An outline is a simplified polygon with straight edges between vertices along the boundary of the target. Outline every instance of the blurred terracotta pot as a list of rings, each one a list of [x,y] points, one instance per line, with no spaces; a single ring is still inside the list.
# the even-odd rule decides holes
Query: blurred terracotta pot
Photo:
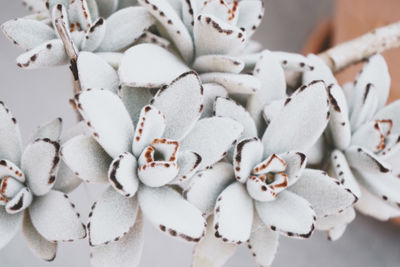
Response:
[[[373,0],[336,0],[335,12],[332,19],[328,19],[320,23],[315,29],[308,40],[303,50],[303,54],[321,52],[334,45],[357,37],[375,28],[383,26],[400,20],[400,1],[396,0],[383,0],[379,1]],[[389,102],[393,101],[400,98],[400,53],[398,48],[384,53],[383,55],[388,63],[392,81]],[[341,84],[354,80],[355,76],[361,68],[362,64],[358,64],[348,68],[335,76]],[[392,220],[396,224],[400,225],[400,217]]]

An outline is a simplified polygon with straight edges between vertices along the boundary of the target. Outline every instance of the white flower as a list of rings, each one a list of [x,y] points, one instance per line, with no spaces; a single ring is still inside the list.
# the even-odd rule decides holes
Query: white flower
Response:
[[[200,75],[201,80],[205,83],[216,83],[222,85],[231,93],[252,94],[260,88],[260,83],[255,77],[243,73],[245,68],[253,67],[259,56],[259,47],[249,40],[251,36],[259,25],[264,13],[263,1],[259,0],[225,1],[227,0],[190,1],[141,0],[137,1],[150,12],[157,20],[157,30],[172,42],[172,46],[166,46],[155,39],[153,44],[143,44],[132,47],[126,51],[121,61],[119,71],[122,85],[149,87],[155,87],[167,84],[173,79],[190,68],[196,70]]]
[[[57,119],[39,128],[33,139],[22,152],[21,139],[18,124],[1,101],[0,106],[0,248],[4,247],[16,234],[22,221],[22,229],[28,244],[36,255],[46,261],[52,261],[56,257],[57,241],[70,241],[86,238],[86,228],[79,219],[80,215],[74,209],[75,205],[71,202],[66,193],[78,185],[64,165],[60,164],[59,150],[60,146],[58,141],[61,130],[61,120]]]
[[[87,51],[96,52],[107,58],[113,58],[118,57],[118,52],[137,41],[142,35],[155,21],[149,13],[142,7],[132,7],[121,1],[121,9],[117,10],[119,6],[119,1],[67,0],[54,0],[46,1],[46,6],[42,0],[31,0],[28,6],[35,6],[34,10],[39,11],[39,15],[8,21],[2,25],[2,29],[6,36],[15,44],[28,51],[17,58],[17,65],[22,68],[31,69],[42,67],[47,67],[65,64],[69,61],[62,41],[56,28],[56,20],[61,20],[66,27],[68,32],[67,39],[77,51]]]
[[[62,155],[67,165],[83,179],[90,182],[111,184],[98,202],[93,206],[88,227],[89,231],[89,240],[92,247],[92,262],[94,266],[109,266],[113,263],[119,266],[136,266],[140,258],[142,243],[142,227],[140,211],[159,229],[174,237],[182,238],[190,242],[198,242],[204,234],[205,222],[201,212],[194,206],[185,200],[171,185],[183,185],[195,172],[213,164],[221,159],[244,129],[240,124],[229,118],[210,118],[199,120],[202,110],[202,100],[203,90],[198,76],[193,72],[188,72],[175,79],[171,84],[160,89],[154,97],[147,89],[127,87],[122,87],[119,92],[120,97],[107,90],[92,89],[84,91],[76,96],[75,101],[80,112],[91,132],[91,136],[78,136],[67,142],[62,149]],[[133,246],[138,250],[124,249]]]
[[[350,206],[355,202],[356,197],[324,172],[318,170],[306,169],[306,157],[304,153],[312,146],[323,132],[328,122],[328,97],[325,85],[321,82],[314,82],[300,88],[284,101],[284,105],[275,111],[275,116],[270,122],[260,141],[257,137],[257,131],[255,123],[248,112],[241,106],[229,99],[217,98],[214,111],[217,116],[229,117],[241,123],[247,130],[242,139],[235,147],[232,163],[221,162],[195,176],[184,194],[187,199],[198,207],[207,215],[213,213],[213,227],[209,227],[206,238],[202,240],[195,250],[193,266],[221,266],[232,254],[236,245],[246,241],[258,265],[269,266],[274,258],[278,243],[278,233],[291,237],[308,238],[314,229],[316,217],[338,214],[341,210]]]
[[[398,166],[399,161],[400,135],[400,101],[385,106],[390,90],[390,77],[387,66],[383,57],[378,54],[369,58],[353,84],[345,84],[342,89],[326,65],[315,56],[309,56],[316,68],[312,71],[304,73],[304,80],[308,80],[317,78],[324,79],[329,86],[329,92],[331,107],[331,118],[325,139],[331,152],[329,161],[331,174],[360,198],[355,207],[362,213],[381,220],[387,220],[400,215],[400,182],[399,178],[400,170]],[[343,233],[347,224],[351,222],[355,216],[353,208],[345,210],[341,216],[323,218],[317,227],[329,231],[330,239],[338,239]]]

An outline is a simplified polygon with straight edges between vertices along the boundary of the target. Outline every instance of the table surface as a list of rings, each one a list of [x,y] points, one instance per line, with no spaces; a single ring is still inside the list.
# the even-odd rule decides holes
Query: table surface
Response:
[[[343,238],[336,242],[327,241],[323,233],[316,233],[308,240],[296,240],[282,237],[278,253],[273,266],[372,266],[400,266],[400,229],[388,223],[381,222],[359,215],[357,219],[350,225]],[[62,117],[67,128],[74,123],[75,117],[66,99],[71,98],[71,84],[69,71],[66,67],[29,71],[19,70],[15,63],[15,58],[21,51],[10,43],[1,34],[0,39],[0,99],[6,103],[18,120],[24,139],[28,139],[29,135],[39,124],[57,117]],[[267,48],[275,50],[298,51],[313,27],[319,19],[330,14],[333,8],[331,1],[295,0],[265,0],[266,16],[255,38],[263,43]],[[42,262],[34,257],[25,243],[20,233],[6,248],[0,251],[0,267],[30,267],[34,266],[79,267],[89,266],[88,248],[87,241],[79,241],[74,244],[60,244],[57,259],[51,264]],[[145,246],[141,266],[151,267],[166,266],[190,266],[192,246],[162,234],[148,223],[145,225]],[[92,202],[97,199],[103,187],[82,185],[72,194],[72,198],[79,204],[81,214],[86,214]],[[0,22],[21,16],[28,13],[17,0],[0,3]],[[231,267],[256,266],[245,246],[240,246],[235,256],[225,265]]]

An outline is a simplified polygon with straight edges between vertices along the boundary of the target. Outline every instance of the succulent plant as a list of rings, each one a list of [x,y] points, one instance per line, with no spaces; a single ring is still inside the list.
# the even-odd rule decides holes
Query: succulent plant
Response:
[[[80,214],[75,211],[75,206],[70,200],[66,193],[76,187],[74,180],[70,178],[70,173],[64,165],[60,166],[59,150],[60,150],[59,138],[61,131],[61,120],[57,119],[44,125],[34,134],[33,139],[23,151],[22,148],[20,131],[16,120],[1,101],[0,106],[0,231],[0,248],[4,247],[16,234],[22,222],[22,229],[28,245],[37,256],[46,261],[55,260],[57,248],[57,242],[69,242],[86,237],[86,228],[80,219]]]
[[[385,60],[381,55],[377,54],[369,58],[353,83],[348,83],[341,87],[325,64],[318,58],[312,55],[308,57],[314,65],[316,70],[305,72],[303,77],[305,81],[318,78],[324,80],[328,87],[331,109],[331,119],[325,135],[325,154],[329,154],[329,172],[341,183],[352,191],[360,199],[355,205],[357,210],[364,214],[382,220],[387,220],[400,215],[399,199],[400,182],[398,178],[400,171],[396,164],[399,158],[399,138],[398,119],[400,115],[399,100],[385,106],[389,95],[390,87],[390,77]],[[329,236],[332,240],[339,238],[345,230],[347,224],[351,222],[355,216],[354,209],[350,208],[338,216],[323,218],[317,228],[328,231]]]
[[[76,54],[80,51],[98,52],[106,58],[118,56],[115,52],[121,51],[139,39],[145,31],[153,25],[155,19],[142,7],[128,5],[128,1],[121,1],[121,7],[117,1],[73,0],[50,0],[45,2],[40,0],[31,0],[27,5],[39,13],[33,16],[7,21],[2,26],[3,31],[10,41],[27,51],[17,58],[17,65],[22,68],[29,69],[67,64],[69,60],[68,50],[65,46],[66,41]],[[63,25],[64,31],[56,28]]]
[[[314,229],[315,220],[319,217],[338,214],[340,210],[352,206],[357,198],[343,186],[337,183],[324,172],[305,168],[307,160],[303,151],[308,151],[325,128],[328,122],[327,112],[329,111],[328,96],[323,82],[314,82],[300,88],[287,98],[283,107],[274,111],[275,115],[265,132],[260,134],[262,141],[258,138],[255,122],[246,110],[232,100],[224,98],[217,98],[215,104],[215,115],[221,117],[229,117],[241,123],[246,130],[235,147],[231,163],[223,162],[217,164],[211,169],[205,170],[197,174],[184,193],[187,199],[201,209],[204,214],[213,215],[213,221],[208,222],[214,226],[208,228],[207,235],[195,249],[193,266],[221,266],[232,254],[236,245],[246,242],[257,263],[262,267],[272,264],[278,244],[279,233],[295,238],[309,238]]]
[[[94,205],[90,214],[89,231],[89,241],[92,248],[92,261],[95,266],[108,266],[109,261],[122,257],[118,266],[131,266],[139,261],[140,253],[123,252],[123,247],[142,243],[141,234],[129,232],[133,229],[140,232],[139,226],[132,228],[139,210],[159,229],[174,237],[178,237],[190,242],[198,242],[204,234],[205,222],[200,211],[174,190],[173,185],[179,186],[187,182],[197,170],[201,170],[220,160],[244,129],[240,124],[229,118],[207,118],[199,120],[202,110],[202,101],[203,89],[198,77],[194,72],[188,72],[175,79],[171,84],[160,89],[153,98],[148,89],[138,88],[124,88],[119,91],[121,99],[109,90],[89,89],[75,96],[76,105],[91,132],[91,136],[80,135],[70,140],[62,147],[62,156],[68,166],[80,177],[88,182],[106,183],[110,185],[99,201]]]
[[[141,0],[137,1],[152,14],[157,21],[156,25],[159,33],[172,43],[167,47],[155,40],[153,44],[134,46],[125,52],[120,64],[120,76],[122,85],[153,87],[167,84],[175,77],[191,68],[201,74],[201,80],[206,83],[216,83],[226,87],[230,93],[251,94],[258,90],[260,86],[259,81],[252,76],[243,73],[246,66],[253,66],[258,59],[258,53],[254,54],[260,48],[250,38],[259,25],[264,13],[263,0],[224,1],[215,0],[205,1],[175,1]]]

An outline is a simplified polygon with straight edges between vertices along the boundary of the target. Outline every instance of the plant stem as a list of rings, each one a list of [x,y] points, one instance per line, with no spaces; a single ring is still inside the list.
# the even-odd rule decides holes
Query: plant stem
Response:
[[[70,68],[72,75],[73,89],[73,93],[74,95],[82,91],[81,86],[79,79],[77,64],[77,60],[78,56],[77,52],[70,36],[69,29],[68,31],[67,26],[65,23],[62,19],[59,18],[55,20],[55,25],[61,39],[64,45],[65,50],[70,60]],[[70,102],[77,114],[78,120],[79,121],[83,120],[77,109],[74,101],[71,98]]]
[[[395,23],[373,30],[357,38],[337,45],[323,52],[318,55],[331,69],[334,74],[377,53],[381,53],[394,48],[400,47],[400,21]]]

